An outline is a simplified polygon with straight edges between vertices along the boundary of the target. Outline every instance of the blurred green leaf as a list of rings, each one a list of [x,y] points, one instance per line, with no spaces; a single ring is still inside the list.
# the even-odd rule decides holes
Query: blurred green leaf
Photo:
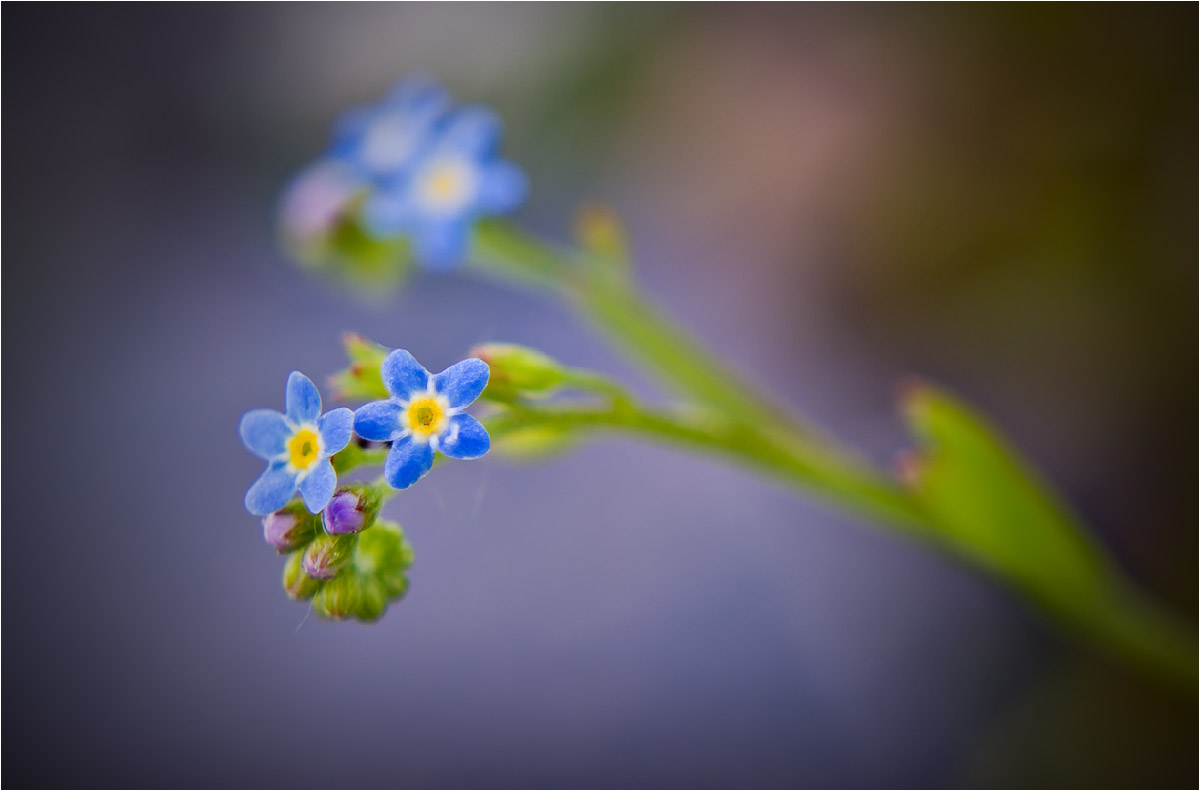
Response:
[[[1151,664],[1172,677],[1195,685],[1196,671],[1195,638],[1193,632],[1137,595],[1071,511],[985,419],[951,395],[926,384],[911,386],[904,400],[904,414],[923,447],[907,466],[907,482],[940,535],[956,550],[999,575],[1077,631],[1140,662]]]
[[[912,481],[915,494],[943,532],[962,551],[1011,578],[1036,597],[1072,607],[1096,597],[1106,587],[1107,564],[1099,548],[1087,538],[1079,522],[984,419],[946,393],[924,384],[913,387],[906,395],[904,410],[910,427],[923,443]]]

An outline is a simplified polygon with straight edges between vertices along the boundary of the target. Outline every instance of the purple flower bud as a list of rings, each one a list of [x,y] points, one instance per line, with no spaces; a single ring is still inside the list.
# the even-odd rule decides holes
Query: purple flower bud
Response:
[[[282,510],[267,515],[262,519],[264,539],[282,553],[302,546],[310,540],[314,532],[314,520],[298,514],[291,510]]]
[[[358,494],[349,490],[342,490],[334,495],[323,514],[323,518],[326,531],[331,535],[352,534],[361,531],[366,525],[367,515],[364,511],[364,506]]]

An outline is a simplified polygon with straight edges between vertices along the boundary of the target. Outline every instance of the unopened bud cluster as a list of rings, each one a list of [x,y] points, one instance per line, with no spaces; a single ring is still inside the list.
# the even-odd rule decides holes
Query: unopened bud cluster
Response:
[[[356,483],[337,490],[323,513],[315,515],[308,512],[298,501],[263,518],[264,538],[280,552],[288,554],[283,573],[283,587],[290,598],[297,600],[311,600],[314,611],[322,617],[340,620],[353,618],[363,621],[374,621],[383,615],[389,602],[403,596],[408,586],[406,573],[413,560],[413,552],[399,525],[378,519],[382,496],[376,487]]]

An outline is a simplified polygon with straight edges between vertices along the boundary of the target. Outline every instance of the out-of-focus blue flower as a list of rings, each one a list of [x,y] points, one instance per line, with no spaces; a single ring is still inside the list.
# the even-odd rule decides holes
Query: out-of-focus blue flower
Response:
[[[241,419],[239,431],[243,444],[252,453],[268,462],[267,468],[246,493],[245,506],[252,515],[265,516],[282,508],[298,489],[307,509],[314,514],[323,511],[336,489],[336,474],[328,458],[347,446],[352,434],[353,414],[350,409],[340,408],[321,414],[321,398],[316,386],[302,373],[294,370],[288,378],[285,397],[286,413],[268,409],[249,410]]]
[[[407,350],[397,349],[389,353],[381,365],[380,373],[390,398],[365,404],[355,412],[354,429],[362,437],[369,440],[393,442],[384,467],[384,478],[395,489],[404,489],[414,484],[430,470],[436,451],[457,459],[476,459],[487,453],[490,447],[490,438],[485,428],[473,417],[463,412],[464,408],[475,401],[487,385],[490,374],[489,365],[476,358],[468,358],[435,375],[430,374]]]
[[[513,163],[499,158],[497,152],[503,127],[495,114],[483,107],[464,107],[449,114],[440,124],[406,170],[405,176],[383,185],[368,197],[363,208],[363,221],[372,232],[381,235],[406,235],[410,238],[417,260],[431,268],[447,268],[460,262],[467,249],[473,225],[480,217],[508,212],[518,207],[528,194],[528,182],[522,170]]]
[[[336,126],[329,155],[349,164],[365,178],[382,183],[404,176],[407,168],[428,142],[429,135],[448,110],[449,100],[445,91],[432,80],[422,77],[404,79],[379,104],[350,111]]]

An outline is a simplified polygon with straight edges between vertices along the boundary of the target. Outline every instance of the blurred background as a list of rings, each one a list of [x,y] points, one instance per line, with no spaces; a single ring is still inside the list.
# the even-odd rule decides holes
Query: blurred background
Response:
[[[652,386],[560,306],[464,276],[416,276],[400,293],[365,298],[293,267],[277,247],[274,210],[282,185],[323,150],[333,120],[415,70],[437,75],[463,100],[488,102],[507,119],[506,153],[526,166],[535,189],[518,220],[549,235],[563,236],[579,203],[598,200],[619,208],[634,238],[640,280],[667,312],[740,370],[883,465],[908,442],[894,411],[895,384],[913,373],[941,382],[986,409],[1072,502],[1141,587],[1194,620],[1197,582],[1194,338],[1197,246],[1197,10],[1194,5],[758,6],[754,5],[267,5],[10,7],[4,45],[9,255],[3,298],[6,355],[3,590],[5,786],[530,787],[559,786],[1191,786],[1196,782],[1197,701],[1157,687],[1048,631],[1016,600],[971,570],[717,462],[607,438],[545,465],[451,464],[388,506],[417,549],[411,593],[376,626],[320,623],[280,591],[278,559],[241,503],[261,464],[239,447],[236,422],[248,407],[281,408],[285,375],[295,367],[320,380],[341,365],[339,332],[353,328],[441,369],[479,340],[512,340]]]

